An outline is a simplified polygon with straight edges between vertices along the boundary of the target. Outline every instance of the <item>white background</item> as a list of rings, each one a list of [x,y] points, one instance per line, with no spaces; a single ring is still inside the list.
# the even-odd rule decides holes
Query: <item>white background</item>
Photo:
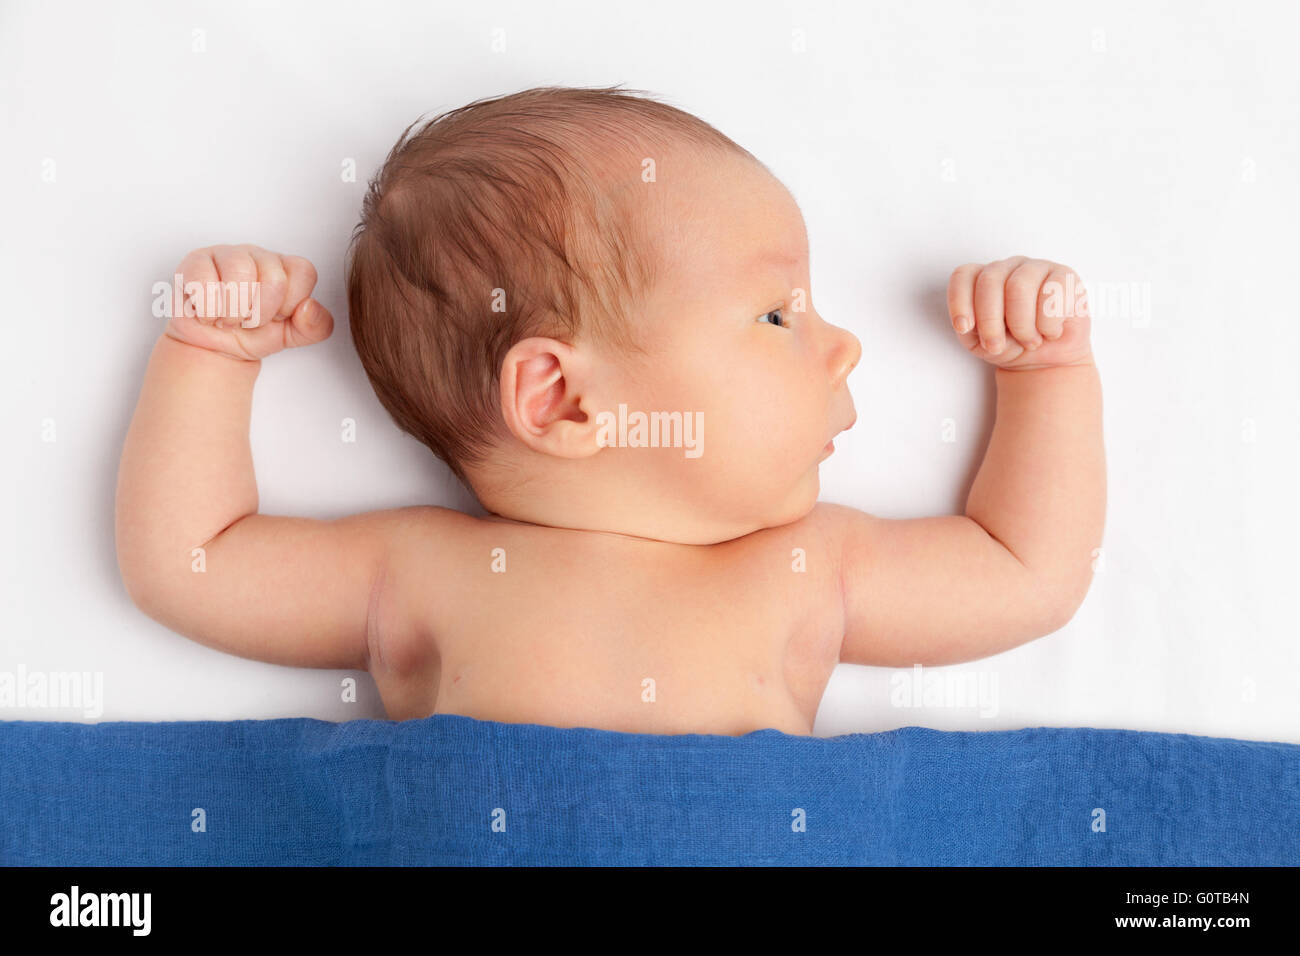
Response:
[[[955,265],[1023,254],[1069,263],[1090,285],[1104,391],[1110,491],[1104,550],[1089,599],[1065,630],[995,658],[935,672],[997,679],[996,715],[971,707],[895,707],[891,670],[840,666],[815,725],[820,736],[917,724],[950,730],[1088,725],[1300,742],[1296,576],[1297,294],[1299,16],[1293,3],[920,4],[692,3],[254,4],[0,4],[0,163],[5,424],[0,512],[0,669],[102,671],[106,720],[384,717],[372,682],[359,673],[360,702],[339,701],[340,672],[281,668],[225,655],[176,636],[135,609],[119,583],[112,539],[116,463],[159,321],[151,316],[152,290],[193,246],[244,241],[311,258],[339,327],[328,344],[266,361],[256,388],[252,437],[263,512],[322,517],[423,502],[471,507],[444,467],[392,425],[372,394],[347,335],[342,260],[367,179],[403,129],[417,117],[530,86],[628,84],[701,116],[760,157],[793,189],[808,222],[818,311],[861,337],[865,357],[851,380],[860,420],[823,468],[823,498],[893,517],[959,512],[991,428],[992,372],[957,346],[948,330],[943,288]],[[85,720],[82,712],[0,709],[2,719]],[[356,444],[339,441],[344,417],[358,421]],[[356,160],[356,182],[341,179],[345,160]]]

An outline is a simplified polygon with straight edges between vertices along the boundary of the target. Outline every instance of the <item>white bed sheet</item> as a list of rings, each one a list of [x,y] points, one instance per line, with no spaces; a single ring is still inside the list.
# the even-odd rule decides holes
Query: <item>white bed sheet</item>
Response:
[[[851,380],[860,420],[823,469],[823,498],[894,517],[958,512],[992,425],[992,373],[954,344],[945,324],[944,284],[954,265],[1024,253],[1070,263],[1093,290],[1096,351],[1103,376],[1110,486],[1108,525],[1092,592],[1063,631],[988,660],[919,675],[984,682],[985,699],[902,707],[909,671],[840,666],[815,725],[821,736],[915,725],[976,731],[1041,725],[1115,727],[1300,742],[1295,568],[1299,321],[1294,284],[1300,206],[1298,8],[1288,3],[1094,4],[1046,10],[1039,4],[658,3],[649,8],[599,4],[133,4],[131,9],[13,2],[0,6],[1,156],[0,287],[4,288],[8,440],[4,443],[0,669],[102,673],[103,710],[0,708],[0,719],[147,720],[384,716],[367,675],[282,668],[227,656],[176,636],[132,607],[116,574],[112,513],[116,463],[158,321],[150,316],[151,290],[193,246],[242,240],[311,257],[339,329],[328,345],[268,360],[257,385],[252,436],[263,511],[324,517],[421,502],[472,507],[445,469],[390,423],[368,386],[348,339],[341,263],[367,178],[403,128],[419,115],[530,86],[628,83],[705,117],[769,164],[795,192],[809,224],[818,310],[861,337],[865,357]],[[338,440],[343,417],[359,423],[356,444]],[[340,699],[345,678],[358,678],[357,703]]]

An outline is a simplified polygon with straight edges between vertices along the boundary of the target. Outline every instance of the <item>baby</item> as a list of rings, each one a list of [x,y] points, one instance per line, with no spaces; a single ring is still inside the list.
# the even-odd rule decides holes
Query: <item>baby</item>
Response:
[[[542,88],[473,103],[405,132],[370,185],[347,265],[352,338],[377,395],[399,426],[428,446],[474,491],[486,517],[423,505],[326,520],[260,515],[248,434],[253,385],[266,356],[328,338],[334,318],[311,294],[318,276],[308,260],[244,244],[194,250],[177,267],[184,291],[153,351],[122,457],[115,513],[119,562],[128,594],[143,611],[178,632],[228,653],[291,666],[369,670],[392,720],[451,713],[486,720],[643,733],[741,735],[761,728],[811,735],[822,693],[837,662],[894,667],[953,664],[996,654],[1063,627],[1086,595],[1106,510],[1101,398],[1082,283],[1062,264],[1020,256],[954,270],[947,308],[959,343],[996,369],[997,423],[962,515],[893,521],[819,501],[819,468],[856,417],[846,380],[861,358],[859,340],[818,313],[811,294],[806,229],[793,197],[754,156],[699,119],[628,89]]]

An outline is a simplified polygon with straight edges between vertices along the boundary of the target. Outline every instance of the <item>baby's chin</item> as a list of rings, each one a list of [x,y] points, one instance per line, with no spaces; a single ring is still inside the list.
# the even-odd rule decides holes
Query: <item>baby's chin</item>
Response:
[[[815,508],[820,490],[818,471],[815,465],[783,489],[746,487],[743,479],[732,478],[718,484],[707,482],[693,488],[687,488],[678,501],[685,509],[688,525],[711,529],[708,544],[732,540],[766,529],[784,526],[802,520]],[[744,488],[739,495],[734,492],[737,484]]]
[[[772,508],[770,519],[764,526],[768,527],[776,527],[799,521],[812,512],[816,505],[820,491],[820,479],[818,466],[814,465],[804,475],[783,501]]]

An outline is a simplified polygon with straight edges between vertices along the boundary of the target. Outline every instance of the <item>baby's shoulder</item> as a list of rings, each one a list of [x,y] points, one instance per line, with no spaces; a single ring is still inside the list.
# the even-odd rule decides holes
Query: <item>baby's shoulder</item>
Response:
[[[391,556],[402,558],[416,556],[426,560],[432,555],[467,543],[474,535],[481,520],[456,509],[432,505],[419,505],[395,509],[390,513],[398,518],[391,544]]]
[[[759,549],[771,548],[778,545],[801,549],[807,552],[814,552],[820,557],[838,562],[844,527],[863,512],[845,506],[819,501],[806,515],[792,522],[763,529],[739,540],[749,547]]]

